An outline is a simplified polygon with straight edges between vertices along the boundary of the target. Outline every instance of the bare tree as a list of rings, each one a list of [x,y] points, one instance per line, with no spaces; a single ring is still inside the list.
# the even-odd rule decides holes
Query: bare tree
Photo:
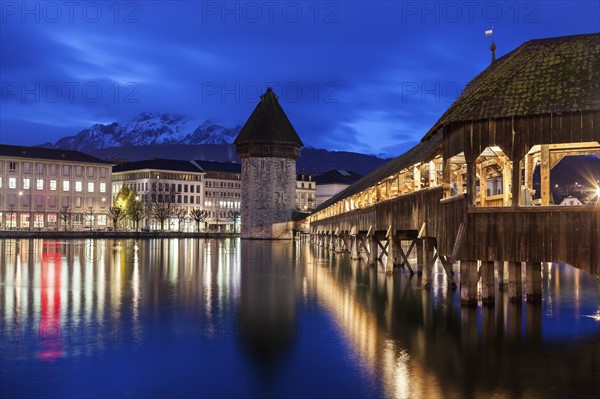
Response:
[[[124,218],[126,214],[124,209],[120,206],[119,205],[115,205],[111,207],[110,206],[108,213],[108,215],[111,220],[113,224],[114,230],[117,231],[118,229],[118,222]]]
[[[170,218],[174,215],[175,209],[175,193],[173,192],[167,191],[163,194],[151,194],[151,213],[152,217],[156,219],[160,224],[160,230],[164,232],[164,223]]]
[[[181,231],[181,225],[182,221],[184,221],[187,215],[185,209],[181,207],[174,209],[173,217],[174,216],[177,218],[178,222],[178,231]]]
[[[233,221],[234,231],[235,232],[237,232],[237,223],[240,218],[241,213],[240,212],[239,210],[230,210],[228,213],[228,218]]]
[[[86,208],[84,216],[85,218],[85,224],[90,227],[90,230],[93,226],[93,225],[95,214],[93,207],[89,207],[87,208]]]
[[[67,229],[67,225],[71,222],[73,214],[71,207],[67,206],[63,206],[59,212],[60,219],[63,223],[65,232]]]
[[[128,196],[125,202],[125,208],[126,214],[131,220],[134,224],[135,229],[137,232],[139,225],[139,221],[143,219],[145,211],[144,208],[144,204],[140,200],[135,191],[131,191]]]
[[[207,219],[208,215],[208,211],[200,209],[201,208],[195,208],[190,211],[190,217],[196,222],[197,226],[197,230],[199,233],[200,229],[200,223],[204,222]]]

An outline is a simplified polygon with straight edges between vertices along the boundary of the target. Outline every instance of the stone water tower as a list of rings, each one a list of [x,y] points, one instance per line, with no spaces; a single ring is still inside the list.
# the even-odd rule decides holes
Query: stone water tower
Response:
[[[261,97],[260,101],[234,141],[237,147],[237,151],[242,163],[241,231],[241,238],[274,239],[287,239],[292,238],[293,231],[292,214],[295,209],[296,160],[300,155],[300,148],[303,144],[281,107],[274,92],[269,88]]]

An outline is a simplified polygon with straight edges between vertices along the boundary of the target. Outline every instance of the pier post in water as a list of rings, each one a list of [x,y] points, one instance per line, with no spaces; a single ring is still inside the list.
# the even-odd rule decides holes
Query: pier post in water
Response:
[[[427,237],[422,240],[424,248],[424,260],[422,280],[422,288],[430,289],[433,279],[433,270],[434,262],[433,255],[435,240],[434,238]]]
[[[482,304],[493,305],[495,301],[495,278],[494,271],[495,261],[482,261],[481,269],[482,283]],[[500,263],[504,262],[497,262]]]
[[[508,286],[509,300],[512,302],[518,302],[522,301],[522,281],[521,262],[510,261],[508,264]]]
[[[542,294],[541,267],[541,262],[526,262],[526,293],[528,302],[540,302]]]
[[[467,306],[477,306],[477,284],[479,278],[477,268],[477,261],[468,261],[460,260],[460,286],[461,304]]]
[[[424,256],[423,239],[418,239],[416,240],[417,262],[417,275],[421,276],[423,272],[424,262]]]

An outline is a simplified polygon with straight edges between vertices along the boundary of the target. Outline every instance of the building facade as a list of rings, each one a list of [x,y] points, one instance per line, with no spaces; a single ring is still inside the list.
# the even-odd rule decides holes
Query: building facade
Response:
[[[111,205],[116,203],[117,197],[125,186],[134,193],[134,197],[144,205],[144,215],[138,227],[147,230],[175,230],[190,231],[195,228],[188,217],[192,209],[203,207],[204,199],[204,171],[193,161],[170,160],[164,159],[153,159],[148,160],[122,163],[114,166],[112,170],[112,196]],[[169,206],[172,214],[161,224],[153,214],[153,207],[164,207]],[[133,227],[131,220],[124,223],[129,228]],[[174,213],[179,210],[183,211],[179,214]]]
[[[308,212],[316,207],[316,183],[313,179],[313,176],[309,174],[297,174],[296,181],[296,189],[295,200],[296,210],[299,212]]]
[[[108,211],[111,200],[111,163],[77,151],[6,145],[0,145],[0,221],[2,229],[52,230],[57,229],[75,230],[90,229],[102,229],[108,226]]]
[[[239,231],[241,200],[241,165],[237,163],[195,160],[194,162],[205,172],[204,181],[204,197],[203,208],[208,212],[207,223],[207,227],[209,231],[224,231],[228,232]]]
[[[316,206],[318,206],[344,190],[345,189],[363,177],[363,176],[355,172],[337,169],[334,169],[315,177],[315,181],[317,185],[316,192]]]

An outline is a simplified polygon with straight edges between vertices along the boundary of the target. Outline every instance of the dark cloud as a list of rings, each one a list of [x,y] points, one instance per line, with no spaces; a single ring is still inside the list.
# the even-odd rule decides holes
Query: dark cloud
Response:
[[[499,57],[529,39],[599,31],[597,2],[564,3],[558,2],[369,2],[355,1],[333,2],[174,2],[144,1],[138,2],[103,3],[80,3],[71,15],[63,6],[61,19],[40,3],[38,16],[4,8],[0,28],[1,107],[0,114],[1,142],[36,144],[73,134],[93,123],[127,119],[143,111],[157,111],[209,118],[231,125],[242,124],[255,107],[259,93],[272,85],[285,109],[306,144],[340,150],[396,154],[417,142],[474,76],[489,64],[489,40],[482,32],[494,25]],[[57,98],[54,84],[63,89]],[[22,3],[10,2],[20,8]]]

